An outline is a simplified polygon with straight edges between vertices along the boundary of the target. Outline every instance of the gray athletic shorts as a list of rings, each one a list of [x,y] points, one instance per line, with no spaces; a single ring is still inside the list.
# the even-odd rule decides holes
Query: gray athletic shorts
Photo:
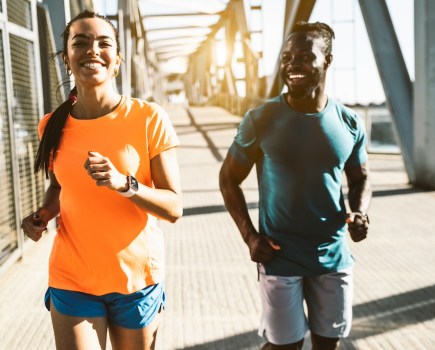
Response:
[[[262,315],[258,334],[273,344],[279,345],[290,344],[302,340],[309,330],[318,335],[333,338],[346,337],[350,331],[352,319],[352,307],[353,287],[352,268],[333,273],[318,276],[302,277],[297,276],[287,277],[265,275],[264,268],[260,263],[259,267],[260,293],[262,305]]]

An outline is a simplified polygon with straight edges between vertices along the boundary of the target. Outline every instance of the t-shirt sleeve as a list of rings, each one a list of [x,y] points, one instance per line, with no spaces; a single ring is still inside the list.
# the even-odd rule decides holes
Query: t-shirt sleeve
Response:
[[[174,147],[178,147],[180,144],[178,137],[172,124],[167,113],[158,105],[153,103],[152,105],[154,111],[149,121],[147,129],[147,135],[149,147],[150,160],[151,159],[162,152]]]
[[[360,117],[356,116],[356,124],[355,139],[355,143],[351,154],[346,163],[347,166],[357,166],[363,164],[367,162],[368,156],[366,148],[367,142],[367,137],[364,125]]]
[[[46,126],[52,114],[53,113],[48,113],[50,114],[46,114],[39,122],[38,127],[38,135],[40,140],[41,140]],[[53,169],[53,158],[51,155],[49,162],[48,170],[52,171]]]
[[[232,144],[229,149],[229,154],[238,162],[244,165],[253,165],[256,161],[258,157],[258,151],[259,149],[257,136],[255,130],[255,128],[251,113],[248,111],[244,118],[242,120],[238,127],[236,136]]]
[[[43,134],[48,121],[50,118],[52,114],[53,113],[51,113],[44,115],[39,122],[38,127],[38,131],[39,139],[42,139]]]

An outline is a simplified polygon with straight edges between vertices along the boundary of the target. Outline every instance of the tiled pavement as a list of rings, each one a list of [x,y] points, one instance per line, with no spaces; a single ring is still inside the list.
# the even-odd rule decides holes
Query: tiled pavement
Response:
[[[223,158],[235,132],[235,128],[240,119],[217,107],[185,109],[167,106],[168,110],[182,143],[179,154],[184,200],[184,216],[175,224],[162,223],[166,239],[167,258],[166,287],[168,301],[157,343],[157,350],[187,349],[192,350],[231,350],[258,349],[263,341],[255,334],[260,311],[255,266],[250,260],[247,250],[224,206],[218,187],[217,175]],[[351,336],[342,342],[342,349],[380,350],[435,349],[435,192],[425,192],[413,189],[408,185],[401,158],[395,155],[369,155],[374,195],[370,211],[371,227],[369,238],[361,243],[350,243],[357,262],[355,269],[354,321]],[[50,318],[42,303],[47,281],[47,262],[53,233],[49,233],[39,243],[27,242],[24,258],[0,276],[0,350],[37,350],[54,349]],[[253,173],[243,185],[255,222],[257,195],[255,177]],[[310,349],[308,339],[304,349]]]

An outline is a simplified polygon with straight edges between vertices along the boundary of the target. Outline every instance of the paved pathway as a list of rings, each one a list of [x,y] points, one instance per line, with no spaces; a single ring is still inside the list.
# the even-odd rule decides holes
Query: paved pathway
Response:
[[[260,311],[256,279],[256,268],[250,261],[247,250],[225,208],[218,187],[217,174],[228,147],[235,133],[235,128],[240,119],[221,109],[213,107],[184,109],[179,107],[166,107],[182,141],[179,158],[181,168],[184,202],[184,217],[174,224],[161,223],[166,234],[167,264],[166,285],[168,303],[157,343],[157,350],[237,350],[258,349],[263,341],[255,334]],[[374,193],[370,214],[372,225],[369,239],[358,244],[350,243],[357,262],[355,273],[354,322],[351,337],[342,342],[342,349],[381,350],[435,349],[435,192],[422,192],[409,187],[400,156],[370,155]],[[54,349],[50,318],[42,303],[47,281],[47,261],[53,234],[49,234],[38,244],[28,242],[24,259],[14,265],[0,277],[0,350],[44,350]],[[255,177],[253,173],[244,184],[247,200],[252,208],[250,212],[256,222],[256,207],[257,195]],[[308,339],[304,349],[310,349]]]

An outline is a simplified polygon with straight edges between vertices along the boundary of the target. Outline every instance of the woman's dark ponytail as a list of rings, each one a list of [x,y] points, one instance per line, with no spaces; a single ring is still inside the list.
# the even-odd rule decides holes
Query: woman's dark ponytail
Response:
[[[66,120],[72,109],[77,99],[77,90],[75,86],[70,94],[68,99],[60,105],[58,107],[52,114],[47,123],[42,136],[36,156],[34,167],[35,173],[43,169],[47,179],[48,177],[48,171],[50,160],[55,158],[57,150],[58,150]]]
[[[46,177],[48,177],[48,171],[50,160],[54,159],[60,143],[64,126],[67,118],[72,109],[77,99],[77,90],[75,86],[69,96],[68,100],[62,103],[53,113],[46,125],[36,156],[34,167],[35,173],[43,169],[44,169]],[[106,17],[90,11],[85,10],[72,19],[67,25],[62,35],[63,41],[63,49],[55,54],[57,55],[62,53],[67,57],[67,43],[70,32],[71,24],[78,20],[86,18],[100,18],[107,22],[112,28],[114,32],[117,46],[117,53],[120,54],[119,35],[113,23]]]

